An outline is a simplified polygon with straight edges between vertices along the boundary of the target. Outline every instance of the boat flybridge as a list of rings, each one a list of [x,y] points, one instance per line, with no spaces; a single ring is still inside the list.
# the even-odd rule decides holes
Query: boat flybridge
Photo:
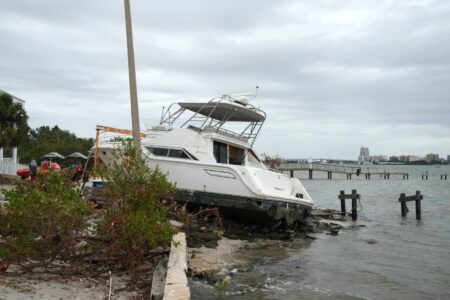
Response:
[[[306,217],[311,211],[313,204],[310,196],[298,179],[267,169],[258,155],[252,147],[266,119],[265,112],[249,103],[249,95],[225,95],[206,102],[180,102],[172,104],[163,112],[159,125],[145,130],[141,140],[143,153],[148,156],[149,167],[153,168],[157,166],[168,175],[168,179],[177,184],[177,200],[204,206],[218,206],[223,213],[239,214],[246,219],[263,218],[291,224]],[[106,162],[111,158],[112,143],[101,143],[99,147],[99,158]]]

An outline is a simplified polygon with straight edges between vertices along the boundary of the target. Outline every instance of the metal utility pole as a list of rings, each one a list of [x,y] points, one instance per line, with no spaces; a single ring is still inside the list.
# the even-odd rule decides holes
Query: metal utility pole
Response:
[[[135,64],[133,43],[132,28],[131,20],[130,1],[128,0],[124,0],[125,8],[126,31],[127,39],[128,57],[129,75],[131,106],[132,126],[134,147],[139,150],[141,149],[140,133],[139,116],[138,103],[137,92],[136,79]]]

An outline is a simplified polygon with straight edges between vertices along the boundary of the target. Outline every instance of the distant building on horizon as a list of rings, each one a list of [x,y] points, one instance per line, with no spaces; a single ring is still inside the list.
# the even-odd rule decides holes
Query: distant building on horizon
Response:
[[[419,157],[415,155],[402,155],[399,157],[399,161],[404,162],[414,162],[424,160],[422,157]]]
[[[360,150],[360,154],[358,158],[358,161],[361,162],[366,162],[370,161],[370,155],[368,147],[361,147]]]
[[[428,163],[433,162],[439,161],[440,160],[439,158],[439,154],[437,154],[429,153],[431,154],[427,154],[425,158]]]
[[[388,156],[386,155],[375,155],[371,157],[371,161],[376,162],[384,162],[388,160]]]

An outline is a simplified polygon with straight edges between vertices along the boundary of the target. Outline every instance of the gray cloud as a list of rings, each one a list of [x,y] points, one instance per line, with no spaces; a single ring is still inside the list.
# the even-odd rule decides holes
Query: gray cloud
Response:
[[[450,105],[450,4],[446,1],[276,1],[167,1],[163,3],[132,0],[134,36],[141,118],[141,123],[154,124],[158,121],[162,107],[181,99],[207,99],[226,93],[253,91],[256,85],[261,86],[259,97],[253,101],[267,111],[268,119],[257,145],[258,151],[276,153],[289,157],[329,157],[356,158],[360,145],[368,145],[374,153],[401,154],[450,153],[450,122],[448,116]],[[32,126],[57,124],[84,136],[93,136],[96,123],[130,128],[128,77],[124,22],[123,1],[46,1],[18,0],[3,4],[0,13],[0,87],[26,100]]]

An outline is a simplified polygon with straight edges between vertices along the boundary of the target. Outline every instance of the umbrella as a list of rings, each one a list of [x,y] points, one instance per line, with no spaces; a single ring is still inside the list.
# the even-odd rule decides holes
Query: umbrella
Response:
[[[64,156],[56,152],[51,152],[41,157],[42,158],[53,158],[64,159]]]
[[[66,156],[66,160],[68,158],[78,158],[86,160],[88,159],[88,157],[79,152],[75,152],[71,154]]]

